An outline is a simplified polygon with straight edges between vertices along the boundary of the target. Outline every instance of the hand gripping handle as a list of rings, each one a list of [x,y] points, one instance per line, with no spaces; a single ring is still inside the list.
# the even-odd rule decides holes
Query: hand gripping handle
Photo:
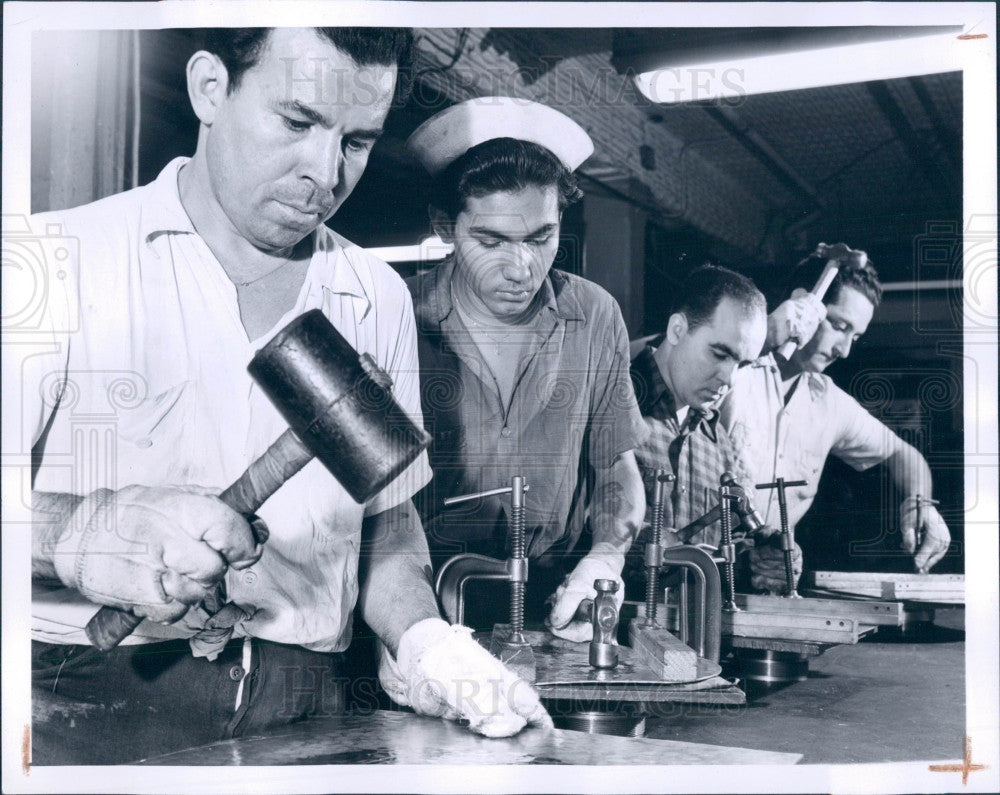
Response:
[[[232,509],[244,516],[251,515],[290,478],[300,470],[313,458],[313,454],[303,445],[293,431],[287,430],[231,485],[220,495],[220,499]],[[86,634],[95,647],[103,651],[110,651],[135,630],[144,618],[126,610],[104,605],[90,620],[85,629]],[[257,528],[260,533],[254,540],[261,545],[267,541],[266,534],[262,525]]]
[[[839,271],[840,259],[828,259],[825,266],[811,292],[814,295],[821,299],[823,298]],[[799,342],[793,339],[788,339],[778,350],[778,354],[787,361],[799,346]]]

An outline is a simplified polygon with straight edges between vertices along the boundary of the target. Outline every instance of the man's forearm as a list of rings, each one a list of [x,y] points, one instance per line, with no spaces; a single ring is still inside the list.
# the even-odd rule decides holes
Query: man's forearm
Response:
[[[646,509],[644,488],[633,451],[628,451],[617,459],[611,467],[597,471],[594,498],[592,502],[591,518],[592,548],[596,551],[602,548],[625,554],[634,542],[642,523]]]
[[[904,498],[912,498],[918,495],[927,498],[932,497],[933,487],[931,471],[926,461],[918,451],[907,443],[900,441],[898,447],[885,462],[896,487],[902,494]]]
[[[432,572],[428,550],[420,520],[411,502],[410,501],[364,520],[362,542],[359,604],[363,618],[394,656],[402,634],[417,621],[440,616],[432,584]]]
[[[58,579],[53,559],[53,551],[57,542],[70,523],[71,516],[84,498],[78,495],[64,493],[32,492],[32,579]]]

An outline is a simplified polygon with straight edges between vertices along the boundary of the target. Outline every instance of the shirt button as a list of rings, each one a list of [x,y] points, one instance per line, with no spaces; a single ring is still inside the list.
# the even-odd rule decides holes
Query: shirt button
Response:
[[[246,585],[251,586],[255,584],[257,580],[257,576],[255,572],[251,571],[246,571],[243,575],[243,581]]]
[[[150,438],[143,438],[136,441],[136,445],[141,448],[145,449],[151,447],[153,443]]]
[[[510,437],[512,432],[511,432],[510,428],[506,426],[502,428],[501,432],[501,436],[505,438]]]
[[[244,676],[245,672],[243,668],[239,665],[235,665],[230,668],[229,675],[232,681],[240,681]]]

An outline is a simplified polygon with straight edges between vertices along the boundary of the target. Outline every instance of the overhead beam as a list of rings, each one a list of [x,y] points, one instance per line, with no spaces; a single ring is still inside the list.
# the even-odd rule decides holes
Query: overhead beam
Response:
[[[962,141],[945,122],[943,117],[933,101],[922,77],[909,77],[908,81],[929,120],[937,137],[942,145],[945,156],[953,168],[961,171],[961,162]]]
[[[883,81],[874,81],[864,84],[880,111],[905,149],[908,156],[918,167],[929,184],[935,199],[943,210],[951,210],[955,200],[960,198],[952,183],[941,174],[943,170],[928,152],[928,148],[909,123],[903,111]]]
[[[721,105],[703,105],[702,109],[791,191],[807,198],[813,206],[824,207],[825,203],[819,190],[797,172],[795,168],[755,129],[733,108]]]

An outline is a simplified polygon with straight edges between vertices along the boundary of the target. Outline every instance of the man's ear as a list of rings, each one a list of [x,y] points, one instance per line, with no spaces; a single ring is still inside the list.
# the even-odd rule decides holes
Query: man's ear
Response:
[[[665,339],[671,344],[676,345],[680,340],[688,331],[688,322],[686,316],[682,313],[675,313],[670,316],[667,325]]]
[[[431,226],[436,235],[442,239],[445,243],[454,244],[454,222],[448,214],[435,206],[430,205],[428,211]]]
[[[217,56],[209,52],[202,50],[192,55],[188,62],[186,70],[188,93],[192,108],[202,124],[210,126],[214,121],[218,108],[225,99],[228,87],[228,73],[224,65]]]

